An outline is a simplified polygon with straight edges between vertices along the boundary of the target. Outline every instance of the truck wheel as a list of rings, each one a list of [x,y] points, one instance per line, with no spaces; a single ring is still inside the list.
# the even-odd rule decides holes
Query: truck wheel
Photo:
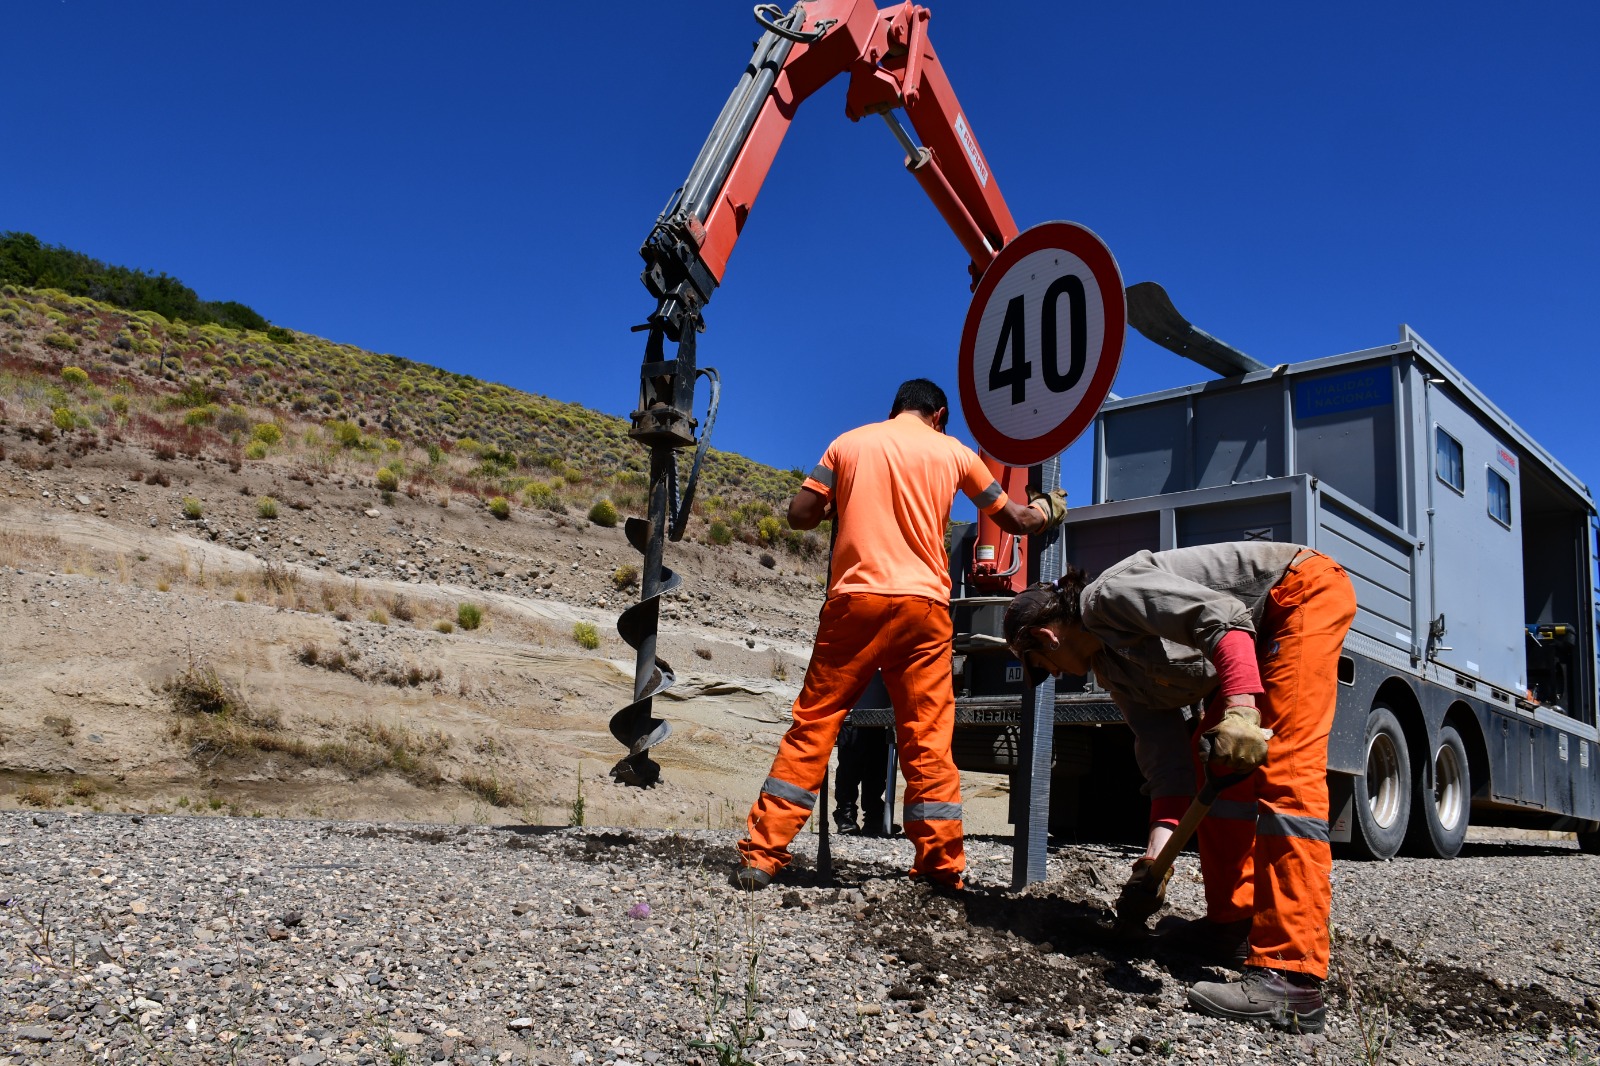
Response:
[[[1439,742],[1433,758],[1431,788],[1424,778],[1418,776],[1413,791],[1410,834],[1407,841],[1407,852],[1430,858],[1451,859],[1459,853],[1469,824],[1471,790],[1470,769],[1462,739],[1454,727],[1445,724],[1440,731]]]
[[[1380,860],[1392,858],[1405,840],[1411,805],[1411,771],[1407,745],[1399,721],[1389,708],[1380,704],[1373,707],[1367,720],[1365,773],[1354,780],[1354,805],[1356,820],[1351,842],[1352,850],[1358,857]]]
[[[1577,836],[1578,842],[1582,851],[1589,854],[1600,854],[1600,822],[1594,828],[1586,831],[1578,831]]]

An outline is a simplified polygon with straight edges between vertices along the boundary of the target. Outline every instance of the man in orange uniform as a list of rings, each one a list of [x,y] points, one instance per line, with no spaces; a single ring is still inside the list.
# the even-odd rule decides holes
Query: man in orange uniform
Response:
[[[1321,989],[1329,957],[1330,869],[1327,746],[1336,706],[1337,663],[1357,606],[1350,580],[1332,558],[1300,545],[1253,541],[1138,553],[1108,568],[1091,582],[1074,566],[1056,583],[1035,585],[1011,600],[1004,621],[1004,636],[1027,668],[1065,675],[1092,672],[1128,720],[1152,802],[1150,840],[1117,907],[1144,918],[1162,904],[1165,883],[1148,884],[1143,876],[1194,794],[1199,749],[1232,770],[1261,770],[1222,793],[1198,829],[1207,916],[1186,926],[1181,938],[1213,948],[1221,962],[1245,965],[1245,979],[1236,983],[1200,982],[1189,991],[1190,1003],[1203,1013],[1306,1032],[1322,1031],[1325,1011]],[[1201,700],[1208,705],[1193,739],[1180,709]]]
[[[746,889],[763,889],[792,858],[788,846],[813,811],[840,725],[875,673],[880,670],[895,710],[897,745],[906,786],[903,826],[916,851],[910,875],[960,889],[965,866],[959,778],[951,752],[955,708],[951,672],[950,582],[944,538],[952,499],[958,489],[1009,533],[1028,534],[1055,528],[1065,516],[1064,492],[1040,495],[1028,506],[1010,500],[973,450],[942,433],[949,413],[945,393],[930,381],[915,378],[899,387],[888,420],[858,428],[837,438],[792,500],[787,514],[791,527],[806,531],[831,515],[835,524],[829,586],[811,659],[788,730],[750,814],[735,883]]]

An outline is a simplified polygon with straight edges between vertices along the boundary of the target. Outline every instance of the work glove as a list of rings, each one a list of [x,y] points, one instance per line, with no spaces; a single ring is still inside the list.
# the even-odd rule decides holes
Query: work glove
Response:
[[[1251,772],[1266,762],[1269,733],[1260,727],[1260,715],[1257,708],[1241,704],[1227,706],[1220,722],[1203,735],[1209,743],[1209,759],[1222,764],[1233,772]]]
[[[1115,908],[1119,920],[1142,924],[1164,905],[1166,888],[1172,873],[1172,866],[1168,865],[1159,878],[1150,877],[1150,872],[1155,860],[1143,856],[1134,863],[1132,873],[1120,892]]]
[[[1040,493],[1030,489],[1028,493],[1029,505],[1036,505],[1046,519],[1046,524],[1040,532],[1048,532],[1057,528],[1062,524],[1067,514],[1066,491],[1058,488],[1048,493]]]

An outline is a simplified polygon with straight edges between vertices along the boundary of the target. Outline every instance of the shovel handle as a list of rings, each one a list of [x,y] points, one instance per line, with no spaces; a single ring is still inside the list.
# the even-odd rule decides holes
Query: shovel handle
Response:
[[[1189,841],[1220,793],[1226,789],[1245,780],[1253,771],[1236,772],[1217,777],[1213,776],[1207,762],[1205,784],[1186,810],[1176,829],[1163,846],[1146,872],[1146,878],[1158,883],[1172,865],[1180,851]]]

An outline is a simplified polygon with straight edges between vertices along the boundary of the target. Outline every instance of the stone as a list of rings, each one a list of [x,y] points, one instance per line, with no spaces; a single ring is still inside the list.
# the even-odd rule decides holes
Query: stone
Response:
[[[54,1039],[54,1031],[46,1026],[20,1026],[14,1030],[15,1035],[21,1039],[39,1042],[47,1042]]]

